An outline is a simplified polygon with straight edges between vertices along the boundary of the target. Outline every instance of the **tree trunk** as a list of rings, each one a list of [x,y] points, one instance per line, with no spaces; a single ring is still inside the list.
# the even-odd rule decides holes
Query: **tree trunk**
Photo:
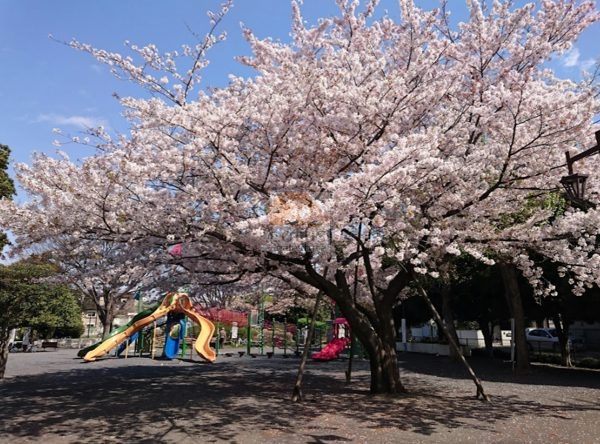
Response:
[[[558,336],[561,355],[561,365],[568,367],[572,367],[571,352],[568,336],[569,332],[569,326],[568,322],[564,322],[559,314],[558,314],[553,317],[554,325],[557,331]]]
[[[498,264],[505,289],[505,295],[512,316],[514,320],[515,330],[513,339],[516,349],[516,367],[518,372],[528,372],[530,368],[529,356],[525,333],[525,317],[518,282],[517,273],[514,265],[509,263],[502,262]]]
[[[451,307],[450,298],[450,286],[447,280],[447,276],[444,276],[444,281],[441,288],[442,304],[442,309],[443,323],[448,331],[448,335],[452,337],[457,344],[459,343],[458,337],[454,323],[454,319]],[[460,360],[459,353],[460,352],[453,347],[450,347],[450,357],[454,360]],[[444,326],[440,325],[439,327],[443,330]]]
[[[98,313],[101,322],[103,327],[102,336],[104,338],[106,338],[112,330],[115,316],[115,308],[116,306],[113,299],[110,295],[105,295],[103,298],[104,305],[102,306],[97,305]]]
[[[295,276],[316,288],[335,301],[341,313],[349,323],[354,338],[363,345],[369,358],[371,375],[370,390],[371,394],[397,394],[407,392],[401,383],[396,351],[396,334],[393,317],[393,306],[400,291],[408,282],[407,274],[398,275],[392,281],[389,288],[384,292],[379,292],[373,289],[374,299],[374,311],[366,307],[362,307],[354,300],[347,282],[344,269],[337,270],[335,274],[335,284],[328,281],[307,267],[310,273],[294,272]]]
[[[109,320],[108,318],[105,318],[105,320],[103,323],[103,330],[102,337],[105,338],[107,337],[112,330],[113,319]]]
[[[552,318],[558,335],[561,355],[561,365],[568,367],[572,367],[572,353],[569,341],[569,330],[571,322],[566,313],[565,307],[568,305],[567,295],[569,295],[571,291],[570,285],[568,285],[568,280],[564,278],[559,281],[559,293],[561,296],[560,303],[553,305],[556,309],[553,314]]]
[[[4,378],[8,357],[8,351],[10,331],[9,329],[1,328],[0,331],[0,379]]]
[[[394,324],[392,307],[379,307],[378,314],[379,321],[377,325],[377,331],[368,323],[361,319],[361,315],[354,306],[344,304],[340,309],[352,328],[352,334],[364,347],[369,359],[371,376],[370,385],[370,393],[375,394],[397,394],[407,392],[401,382],[396,351],[396,336]]]
[[[478,322],[480,329],[482,332],[484,339],[486,353],[490,358],[494,358],[493,345],[493,325],[489,322],[483,319],[479,319]]]
[[[354,335],[350,334],[349,356],[348,360],[348,364],[347,368],[345,372],[346,381],[346,385],[351,383],[352,375],[353,360],[355,351],[355,340]]]
[[[393,394],[404,393],[407,391],[402,384],[400,379],[398,363],[395,347],[395,342],[392,344],[388,344],[378,341],[372,354],[369,352],[370,372],[371,370],[370,391],[373,394]]]

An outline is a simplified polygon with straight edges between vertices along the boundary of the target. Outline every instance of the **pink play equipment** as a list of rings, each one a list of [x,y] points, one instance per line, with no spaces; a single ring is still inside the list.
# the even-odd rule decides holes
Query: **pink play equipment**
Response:
[[[334,331],[333,339],[320,351],[312,354],[312,360],[327,361],[337,359],[342,351],[347,347],[350,342],[350,328],[346,318],[337,318],[333,321]]]

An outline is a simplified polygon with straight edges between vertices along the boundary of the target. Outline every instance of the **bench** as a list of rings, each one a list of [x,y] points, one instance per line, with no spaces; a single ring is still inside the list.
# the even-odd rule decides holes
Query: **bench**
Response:
[[[56,350],[58,346],[58,342],[43,341],[41,345],[42,349],[46,350],[46,348],[50,348]]]

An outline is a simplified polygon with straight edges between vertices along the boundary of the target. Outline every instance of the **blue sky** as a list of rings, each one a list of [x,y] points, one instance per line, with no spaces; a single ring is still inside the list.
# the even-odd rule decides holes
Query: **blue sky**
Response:
[[[85,127],[99,124],[122,131],[127,131],[119,103],[111,96],[115,91],[121,95],[140,94],[140,90],[125,82],[114,79],[107,69],[88,55],[72,49],[49,38],[50,33],[57,40],[68,41],[74,38],[97,47],[113,51],[124,51],[125,40],[140,45],[155,43],[161,51],[180,49],[181,44],[195,42],[190,29],[201,35],[207,30],[206,10],[217,10],[221,0],[171,0],[167,2],[132,0],[83,1],[79,0],[0,0],[0,142],[12,148],[12,162],[29,162],[33,151],[55,153],[53,128],[59,127],[74,135]],[[291,8],[288,0],[235,0],[235,5],[226,18],[221,29],[228,32],[228,41],[218,45],[211,53],[211,66],[205,77],[206,85],[223,85],[229,72],[241,73],[233,57],[249,51],[241,36],[240,21],[254,30],[258,36],[285,40],[289,36]],[[583,68],[599,56],[595,37],[600,36],[600,25],[586,32],[571,52],[553,64],[553,68],[563,77],[577,78]],[[316,17],[329,15],[336,10],[334,0],[304,0],[304,16],[312,22]],[[382,0],[380,10],[388,9],[391,16],[398,16],[397,0]],[[464,17],[464,1],[450,0],[455,19]],[[64,149],[74,158],[87,156],[90,152],[71,144]],[[435,7],[438,0],[420,0],[423,7]]]

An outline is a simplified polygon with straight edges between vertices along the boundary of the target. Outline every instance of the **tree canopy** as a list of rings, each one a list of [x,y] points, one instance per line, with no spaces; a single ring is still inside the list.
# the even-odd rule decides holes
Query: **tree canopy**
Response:
[[[17,262],[9,265],[0,265],[0,325],[3,331],[18,327],[29,326],[36,328],[44,336],[43,331],[49,332],[56,328],[77,328],[81,323],[81,311],[75,294],[65,286],[46,281],[58,271],[52,264],[38,262],[30,260]]]
[[[33,327],[40,337],[52,337],[57,330],[75,336],[81,334],[83,330],[80,307],[76,295],[66,286],[53,283],[47,280],[58,272],[57,268],[51,264],[33,256],[27,260],[16,262],[9,265],[0,265],[0,378],[3,377],[7,358],[9,334],[11,329],[21,327]]]

